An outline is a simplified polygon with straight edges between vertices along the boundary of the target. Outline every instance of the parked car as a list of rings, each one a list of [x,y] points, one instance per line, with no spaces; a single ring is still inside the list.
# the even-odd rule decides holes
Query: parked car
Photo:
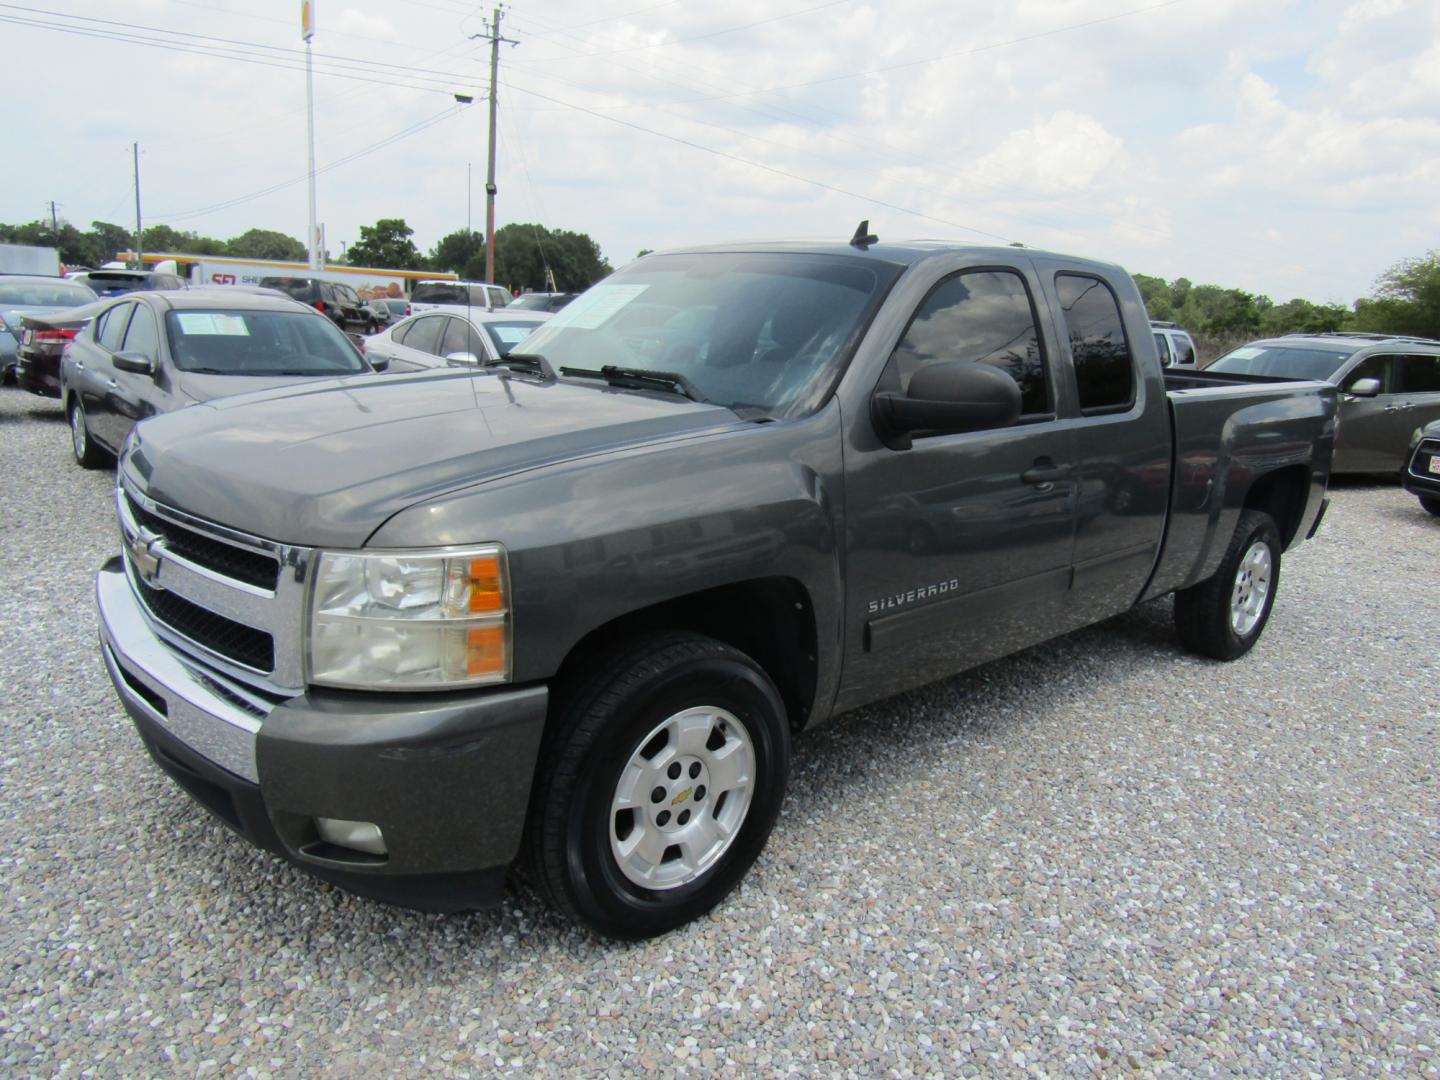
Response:
[[[61,397],[60,366],[64,351],[96,314],[107,306],[109,301],[97,300],[76,308],[69,308],[46,315],[26,315],[22,321],[23,329],[16,371],[17,386],[40,396],[56,398]]]
[[[422,280],[416,282],[410,297],[409,311],[413,314],[428,310],[440,309],[457,311],[476,310],[490,310],[507,307],[511,300],[510,294],[502,287],[492,283],[448,280]]]
[[[530,292],[512,300],[508,306],[510,310],[531,310],[553,313],[559,311],[580,294],[572,292]]]
[[[392,325],[412,313],[410,309],[410,302],[402,298],[376,297],[367,302],[376,312],[382,325]]]
[[[350,381],[344,388],[289,388],[159,417],[136,428],[117,471],[121,551],[97,576],[103,656],[116,691],[156,764],[243,837],[356,892],[436,911],[498,903],[512,861],[561,911],[609,936],[651,937],[703,915],[742,880],[781,813],[794,731],[1173,593],[1179,640],[1203,656],[1235,660],[1258,642],[1278,593],[1282,554],[1314,533],[1324,511],[1337,393],[1330,385],[1160,369],[1139,290],[1119,267],[1026,249],[873,243],[862,228],[856,244],[750,244],[645,256],[590,290],[525,341],[526,365]],[[894,526],[909,506],[947,528],[917,552]]]
[[[1397,473],[1406,466],[1415,431],[1440,417],[1440,340],[1366,333],[1294,334],[1256,341],[1231,351],[1207,367],[1205,371],[1324,380],[1340,388],[1340,413],[1333,468],[1336,473]]]
[[[103,298],[121,295],[132,291],[175,290],[186,288],[186,284],[177,274],[166,271],[103,268],[68,275],[69,280],[81,282],[91,288],[98,297]]]
[[[1403,477],[1405,489],[1418,497],[1422,507],[1432,515],[1440,516],[1440,421],[1434,421],[1424,426],[1418,434]]]
[[[370,358],[385,357],[390,360],[390,370],[422,370],[456,364],[485,365],[504,357],[527,336],[551,317],[548,313],[530,311],[512,314],[508,308],[502,312],[472,311],[469,316],[432,311],[419,313],[403,320],[387,331],[364,339],[365,355]]]
[[[7,275],[0,278],[0,378],[6,385],[15,382],[17,377],[18,351],[24,330],[22,325],[25,315],[48,314],[93,302],[97,295],[84,284],[57,277]]]
[[[374,333],[379,327],[374,317],[363,309],[362,302],[354,289],[347,284],[316,277],[293,277],[277,276],[261,278],[260,286],[281,292],[323,314],[342,330],[356,334]]]
[[[71,430],[74,455],[79,464],[91,469],[109,462],[136,424],[148,417],[223,396],[316,379],[369,373],[374,369],[328,318],[285,299],[242,292],[194,291],[137,293],[104,307],[71,342],[61,359],[61,395]]]
[[[1151,326],[1157,350],[1160,356],[1162,367],[1196,367],[1196,347],[1190,334],[1172,322],[1151,320]]]

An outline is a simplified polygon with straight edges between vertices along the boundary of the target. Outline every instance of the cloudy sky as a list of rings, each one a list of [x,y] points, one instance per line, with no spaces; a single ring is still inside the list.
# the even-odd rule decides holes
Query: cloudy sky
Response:
[[[1431,0],[1019,0],[730,0],[517,0],[506,6],[501,71],[497,224],[525,220],[590,233],[617,266],[644,248],[758,238],[847,238],[864,216],[882,237],[1019,242],[1117,261],[1134,271],[1348,304],[1393,262],[1440,245],[1440,5]],[[227,238],[255,226],[305,234],[306,114],[298,0],[131,0],[126,4],[33,0],[0,6],[9,160],[0,200],[0,221],[47,217],[49,200],[82,229],[95,219],[134,223],[130,144],[139,141],[144,219]],[[468,36],[484,32],[491,7],[457,0],[319,0],[315,79],[319,216],[333,252],[379,217],[404,217],[422,250],[466,222],[467,163],[473,164],[473,224],[483,229],[488,46]]]

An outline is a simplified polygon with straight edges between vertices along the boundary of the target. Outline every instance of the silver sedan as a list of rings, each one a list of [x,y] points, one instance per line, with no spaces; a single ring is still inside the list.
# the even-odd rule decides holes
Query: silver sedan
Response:
[[[484,366],[500,359],[552,315],[540,312],[509,312],[503,309],[494,312],[476,311],[468,316],[449,312],[427,311],[405,318],[383,332],[364,338],[365,355],[373,362],[382,357],[389,360],[389,371],[411,371],[458,365]]]

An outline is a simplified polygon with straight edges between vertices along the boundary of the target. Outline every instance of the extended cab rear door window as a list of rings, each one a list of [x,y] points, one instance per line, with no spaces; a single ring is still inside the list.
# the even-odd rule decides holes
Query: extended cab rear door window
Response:
[[[1052,416],[1054,411],[1032,299],[1022,275],[1010,270],[973,270],[960,272],[940,282],[925,299],[896,348],[891,361],[900,384],[900,393],[905,393],[916,370],[943,360],[962,360],[993,365],[1010,374],[1021,389],[1023,419],[1035,419]]]
[[[1135,371],[1118,303],[1108,285],[1098,277],[1068,273],[1056,274],[1056,286],[1072,356],[1081,410],[1086,414],[1126,410],[1135,401]]]

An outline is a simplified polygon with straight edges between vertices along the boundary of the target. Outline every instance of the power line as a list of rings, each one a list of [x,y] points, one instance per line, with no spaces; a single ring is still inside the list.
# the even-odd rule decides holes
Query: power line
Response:
[[[501,82],[506,88],[587,114],[615,124],[636,130],[754,168],[872,204],[1007,243],[1010,238],[972,226],[927,214],[917,210],[758,162],[686,139],[653,129],[507,82]]]
[[[464,107],[456,105],[371,144],[336,159],[315,170],[315,175],[321,175],[406,139],[464,111]],[[175,221],[206,215],[246,203],[306,181],[309,176],[309,172],[254,192],[198,208],[155,216],[156,220]]]
[[[189,43],[148,36],[141,33],[52,22],[40,19],[0,14],[0,22],[74,35],[141,45],[168,51],[226,59],[289,71],[304,71],[303,60],[295,64],[287,53],[300,52],[259,43],[239,42],[234,46],[208,45],[200,43]],[[454,93],[454,80],[468,81],[474,76],[451,73],[432,74],[414,69],[416,74],[404,76],[411,82],[377,78],[354,73],[372,68],[369,61],[324,57],[322,63],[329,65],[328,69],[317,69],[317,74],[353,81],[449,95]],[[16,5],[0,4],[0,8],[16,8]],[[256,54],[248,49],[266,50]],[[424,81],[434,83],[442,85],[423,85]]]

